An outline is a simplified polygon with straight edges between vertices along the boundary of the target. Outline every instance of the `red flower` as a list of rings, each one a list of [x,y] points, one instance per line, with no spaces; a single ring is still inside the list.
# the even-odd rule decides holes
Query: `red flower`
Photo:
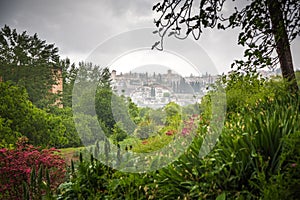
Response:
[[[169,136],[173,135],[173,134],[177,132],[174,130],[170,130],[165,133],[165,134]]]
[[[143,140],[142,143],[143,144],[147,144],[149,142],[147,140]]]

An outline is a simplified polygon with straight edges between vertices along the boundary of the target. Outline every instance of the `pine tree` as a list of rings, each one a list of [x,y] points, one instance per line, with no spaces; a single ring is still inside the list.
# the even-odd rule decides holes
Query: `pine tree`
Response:
[[[50,91],[52,87],[58,79],[57,76],[57,71],[61,70],[59,66],[59,61],[58,48],[53,45],[55,44],[47,44],[46,41],[39,39],[37,33],[30,37],[25,30],[22,34],[17,33],[16,29],[12,29],[5,25],[0,32],[0,76],[2,77],[2,81],[12,81],[17,84],[24,86],[29,94],[29,98],[36,106],[43,107],[55,102],[55,100],[52,96]]]

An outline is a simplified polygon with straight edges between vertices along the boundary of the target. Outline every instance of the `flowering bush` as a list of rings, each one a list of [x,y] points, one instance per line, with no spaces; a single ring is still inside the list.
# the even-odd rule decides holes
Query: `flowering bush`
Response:
[[[47,149],[42,149],[25,143],[29,140],[26,138],[20,138],[16,145],[16,148],[11,150],[4,148],[0,149],[0,198],[5,199],[21,199],[23,191],[22,185],[24,182],[31,187],[32,181],[30,178],[33,169],[34,170],[36,175],[38,170],[41,166],[49,172],[50,183],[49,187],[53,190],[61,183],[64,181],[65,175],[65,161],[56,153],[59,151],[53,148]],[[42,173],[42,180],[46,182],[46,173]]]
[[[188,120],[184,121],[184,126],[181,132],[182,136],[185,136],[190,134],[196,127],[196,126],[195,120],[198,120],[198,115],[195,115],[195,114],[191,116]]]

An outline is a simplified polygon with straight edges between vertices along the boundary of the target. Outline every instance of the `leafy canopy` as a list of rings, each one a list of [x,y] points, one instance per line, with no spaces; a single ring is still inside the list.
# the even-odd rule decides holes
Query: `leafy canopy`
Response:
[[[253,0],[249,1],[221,0],[186,0],[182,1],[176,0],[163,0],[153,6],[153,10],[160,16],[154,22],[159,30],[153,32],[159,35],[161,40],[153,45],[153,48],[162,49],[165,36],[173,36],[179,39],[185,39],[191,34],[197,41],[205,28],[215,28],[224,30],[230,28],[239,28],[238,44],[246,47],[244,54],[245,60],[236,60],[231,67],[237,66],[237,69],[245,69],[250,72],[254,71],[258,68],[269,67],[275,67],[279,62],[282,71],[283,77],[290,81],[294,81],[293,89],[298,90],[295,78],[290,47],[290,42],[300,35],[300,1],[296,0]],[[228,14],[232,5],[232,12]]]
[[[1,130],[0,139],[0,147],[6,147],[10,144],[14,144],[20,136],[26,136],[29,140],[30,144],[37,145],[47,146],[48,145],[58,147],[65,145],[68,141],[64,134],[65,134],[66,128],[62,123],[62,119],[58,116],[52,115],[43,110],[40,109],[33,105],[28,99],[28,95],[24,88],[14,85],[8,82],[0,82],[0,132]]]
[[[53,45],[55,44],[47,44],[46,41],[39,39],[37,33],[30,37],[25,30],[22,34],[17,33],[16,29],[12,29],[5,25],[0,31],[0,75],[3,81],[7,81],[9,80],[25,87],[28,92],[30,100],[37,106],[42,107],[55,102],[55,98],[51,98],[50,90],[57,80],[57,70],[59,70],[59,61],[58,48]]]

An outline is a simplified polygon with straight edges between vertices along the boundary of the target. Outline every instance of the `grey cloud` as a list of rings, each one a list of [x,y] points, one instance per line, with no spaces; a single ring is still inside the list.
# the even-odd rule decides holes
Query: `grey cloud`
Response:
[[[26,30],[31,34],[38,33],[41,38],[46,40],[51,43],[55,42],[58,47],[66,54],[75,50],[82,53],[91,51],[97,44],[110,36],[127,29],[134,20],[142,14],[148,16],[151,12],[150,8],[148,12],[147,6],[151,6],[151,1],[141,0],[116,0],[112,1],[104,0],[81,1],[67,0],[62,1],[54,0],[12,0],[1,3],[1,11],[7,10],[5,12],[1,12],[3,16],[1,17],[0,22],[1,27],[5,24],[17,29],[19,32]],[[126,15],[127,10],[131,12],[131,15]],[[150,20],[150,25],[152,25]]]
[[[138,16],[151,15],[152,11],[152,7],[154,2],[151,0],[109,0],[105,0],[105,4],[112,8],[116,12],[113,14],[118,15],[122,15],[122,13],[124,13],[129,10],[132,12],[133,12]]]
[[[0,0],[0,27],[6,24],[13,28],[17,28],[18,32],[26,30],[30,34],[38,33],[39,37],[49,43],[55,43],[59,48],[62,55],[86,55],[99,45],[98,44],[119,33],[130,30],[143,27],[151,27],[155,28],[152,17],[153,13],[152,9],[152,5],[161,0],[90,0],[86,1],[78,0]],[[234,59],[242,58],[243,49],[237,45],[237,37],[236,30],[232,31],[205,31],[198,42],[212,59],[220,70],[224,69],[229,70],[228,68]],[[295,64],[299,69],[300,58],[298,57],[300,39],[297,39],[294,45],[292,45]],[[184,40],[182,43],[184,51],[190,51],[186,48]],[[229,4],[227,6],[229,10],[232,6],[232,2],[228,0]],[[238,1],[239,3],[245,1]]]
[[[8,19],[12,18],[15,13],[10,11],[14,10],[18,10],[16,9],[17,5],[17,2],[8,0],[1,0],[0,3],[0,25],[4,24]]]

